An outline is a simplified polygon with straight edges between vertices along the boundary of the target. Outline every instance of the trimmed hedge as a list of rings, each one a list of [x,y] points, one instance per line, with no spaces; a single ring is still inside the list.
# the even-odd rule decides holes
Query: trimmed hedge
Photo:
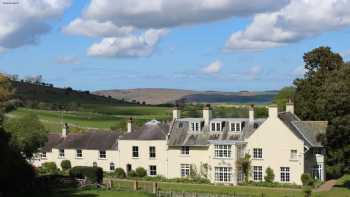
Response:
[[[136,176],[139,177],[145,177],[147,175],[147,171],[142,167],[138,167],[137,169],[136,167]]]
[[[69,174],[70,176],[76,178],[80,178],[82,179],[86,177],[89,182],[94,183],[102,183],[103,179],[103,172],[102,168],[98,167],[91,167],[81,166],[77,166],[70,169]]]
[[[64,160],[61,162],[61,166],[62,170],[69,170],[71,167],[71,162],[68,160]]]
[[[115,176],[118,178],[125,178],[126,176],[126,174],[123,168],[116,168],[115,172]]]
[[[42,163],[41,167],[39,167],[39,173],[42,174],[52,174],[50,175],[58,174],[59,170],[57,167],[57,166],[55,162],[44,162],[46,163]]]

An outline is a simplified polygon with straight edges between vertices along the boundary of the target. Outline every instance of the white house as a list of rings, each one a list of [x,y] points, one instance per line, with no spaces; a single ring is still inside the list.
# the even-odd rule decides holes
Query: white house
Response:
[[[213,183],[236,184],[242,180],[242,173],[237,166],[237,160],[247,154],[252,156],[252,166],[250,180],[263,182],[266,168],[270,167],[275,173],[275,182],[301,184],[300,176],[304,173],[311,173],[316,179],[324,180],[324,148],[317,139],[320,134],[325,133],[327,125],[327,121],[302,121],[294,113],[294,107],[292,103],[288,103],[285,112],[278,112],[278,107],[274,105],[268,106],[268,118],[258,119],[254,118],[254,106],[250,107],[248,118],[224,118],[212,117],[212,111],[209,105],[205,107],[201,118],[182,118],[179,108],[174,108],[172,121],[168,123],[163,123],[153,120],[138,128],[133,128],[132,119],[128,121],[127,131],[122,134],[115,132],[108,132],[90,131],[79,134],[67,134],[67,129],[63,129],[62,135],[50,134],[48,143],[42,149],[41,157],[33,162],[36,167],[47,161],[54,161],[59,166],[63,159],[69,159],[73,166],[81,165],[88,166],[98,165],[106,171],[112,171],[117,167],[123,168],[126,172],[141,167],[145,168],[150,176],[160,175],[169,178],[186,177],[195,174],[207,178]]]

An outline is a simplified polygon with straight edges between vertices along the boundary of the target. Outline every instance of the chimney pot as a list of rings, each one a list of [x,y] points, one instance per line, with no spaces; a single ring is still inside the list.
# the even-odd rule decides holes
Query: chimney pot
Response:
[[[249,124],[254,124],[254,107],[256,107],[252,104],[251,106],[250,104],[249,111]]]
[[[64,123],[64,125],[62,129],[62,137],[65,137],[63,138],[67,137],[69,131],[69,127],[67,123]]]
[[[128,133],[132,132],[132,123],[133,121],[132,117],[130,117],[127,123],[127,131]]]
[[[173,109],[173,120],[178,119],[180,118],[181,114],[181,112],[177,104]]]
[[[278,116],[278,106],[275,104],[271,104],[273,105],[269,105],[268,108],[268,117],[271,118],[277,118]]]
[[[289,112],[294,114],[294,105],[291,99],[289,99],[288,103],[286,105],[286,112]]]
[[[211,109],[210,104],[207,104],[203,109],[203,117],[205,126],[209,126],[209,123],[212,117],[212,113]]]

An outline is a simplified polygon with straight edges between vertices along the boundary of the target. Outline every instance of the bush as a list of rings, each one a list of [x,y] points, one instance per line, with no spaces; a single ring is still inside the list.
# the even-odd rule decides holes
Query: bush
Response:
[[[127,177],[136,177],[136,172],[134,170],[130,170],[127,175],[129,176]]]
[[[120,168],[116,168],[115,172],[115,176],[118,178],[125,178],[126,177],[126,173],[125,173],[124,169]]]
[[[136,176],[139,177],[145,177],[147,175],[147,171],[142,167],[138,167],[136,170]]]
[[[266,172],[266,176],[264,178],[265,182],[271,183],[275,182],[274,181],[275,176],[273,170],[269,167],[268,167],[265,172]]]
[[[61,166],[62,170],[69,170],[71,167],[71,162],[68,160],[64,160],[61,162]]]
[[[80,178],[84,178],[86,177],[89,182],[96,183],[102,183],[103,179],[103,172],[102,168],[98,167],[89,167],[81,166],[77,166],[70,169],[69,173],[71,177]]]
[[[46,162],[44,163],[43,163],[39,169],[39,172],[42,174],[57,174],[58,172],[59,171],[55,162]]]
[[[303,186],[313,186],[314,184],[314,180],[311,176],[310,174],[306,173],[305,173],[301,175],[301,179]]]

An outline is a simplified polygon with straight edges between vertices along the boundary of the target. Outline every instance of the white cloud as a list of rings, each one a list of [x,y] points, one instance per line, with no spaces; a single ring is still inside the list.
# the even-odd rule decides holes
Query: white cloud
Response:
[[[120,0],[116,1],[112,0],[92,0],[85,12],[83,16],[87,19],[92,19],[100,21],[112,21],[115,25],[122,26],[134,26],[140,28],[165,28],[183,25],[207,22],[226,18],[234,16],[247,16],[263,12],[278,10],[287,4],[289,0],[244,0],[246,1],[238,0],[146,0]]]
[[[278,11],[266,13],[257,14],[250,25],[242,31],[234,32],[226,44],[226,50],[262,50],[262,49],[278,47],[286,44],[296,42],[306,38],[316,36],[322,33],[330,31],[335,31],[350,26],[350,13],[349,9],[350,5],[350,0],[324,0],[320,1],[304,0],[292,0],[289,5]]]
[[[222,67],[222,63],[218,60],[215,61],[203,68],[202,69],[201,71],[206,74],[214,74],[218,73],[221,69]]]
[[[75,65],[80,64],[80,59],[78,57],[70,56],[62,56],[64,57],[59,57],[56,61],[57,64],[62,64]]]
[[[99,22],[95,20],[84,20],[80,18],[78,18],[69,23],[69,25],[64,28],[63,27],[63,32],[74,35],[81,35],[90,37],[99,36],[106,37],[117,36],[126,35],[134,31],[135,29],[134,27],[130,26],[125,26],[119,27],[115,25],[111,22],[109,21],[103,22]]]
[[[0,3],[0,46],[3,50],[7,49],[11,49],[20,47],[24,45],[33,44],[37,43],[41,35],[49,32],[50,28],[49,22],[53,19],[55,19],[63,14],[64,9],[70,5],[70,0],[43,0],[39,1],[29,0],[22,0],[15,4],[10,4]]]
[[[150,29],[146,31],[141,35],[130,35],[122,37],[111,37],[103,38],[101,42],[93,44],[88,50],[88,55],[94,56],[111,57],[143,57],[150,56],[154,50],[159,40],[167,33],[167,29]]]

